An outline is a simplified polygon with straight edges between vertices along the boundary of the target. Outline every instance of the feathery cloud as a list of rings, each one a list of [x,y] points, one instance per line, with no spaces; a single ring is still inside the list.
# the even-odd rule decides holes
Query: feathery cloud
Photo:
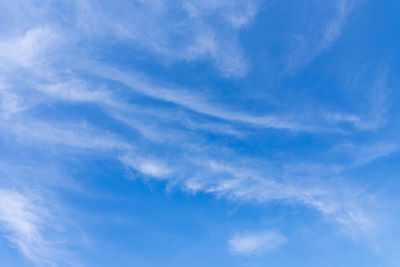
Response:
[[[233,236],[228,242],[229,246],[229,251],[233,254],[237,255],[250,256],[261,256],[266,253],[281,246],[287,242],[286,238],[278,232],[272,231],[259,231],[261,232],[243,233],[238,233]]]

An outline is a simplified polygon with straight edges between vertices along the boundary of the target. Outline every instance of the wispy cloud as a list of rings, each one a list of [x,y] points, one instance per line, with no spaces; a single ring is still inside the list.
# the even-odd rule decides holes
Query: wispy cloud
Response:
[[[347,113],[337,113],[327,110],[312,109],[312,107],[307,107],[310,112],[298,114],[285,110],[268,114],[252,114],[238,110],[214,100],[212,95],[203,93],[194,93],[192,89],[179,87],[163,86],[141,73],[135,72],[125,72],[113,67],[96,62],[87,61],[86,63],[82,63],[80,67],[86,71],[103,78],[118,82],[129,87],[133,91],[155,99],[175,104],[186,109],[200,114],[235,123],[242,123],[259,128],[267,128],[281,130],[287,130],[295,132],[301,132],[322,133],[331,132],[342,133],[347,131],[342,129],[344,123],[352,125],[354,130],[369,130],[376,129],[376,126],[384,124],[382,120],[383,108],[385,101],[385,97],[381,95],[385,88],[381,86],[386,80],[379,74],[378,85],[371,88],[379,98],[375,99],[372,104],[375,111],[370,118],[355,114]],[[101,97],[104,99],[110,99],[110,97]],[[107,100],[110,102],[114,100]]]
[[[156,53],[171,61],[191,61],[204,58],[211,59],[223,75],[240,77],[246,74],[248,67],[247,61],[242,52],[237,37],[237,30],[249,22],[257,12],[256,4],[249,0],[244,1],[194,1],[190,2],[178,1],[171,3],[159,1],[149,3],[140,1],[134,3],[120,2],[105,2],[98,4],[87,1],[80,2],[77,6],[79,21],[78,26],[89,33],[102,36],[113,34],[115,37],[134,42],[143,49]],[[172,21],[168,15],[172,13],[176,14],[177,18]],[[121,8],[126,11],[122,14],[118,12]],[[129,15],[133,13],[138,15],[133,17]],[[103,27],[98,27],[99,23],[100,20]],[[222,22],[217,18],[223,18]]]
[[[7,118],[11,115],[23,109],[23,108],[20,104],[21,100],[19,95],[11,92],[10,91],[7,87],[8,85],[4,82],[0,81],[0,114],[3,118]]]
[[[66,257],[70,257],[71,263],[75,261],[63,242],[64,238],[58,233],[62,228],[55,216],[48,207],[50,206],[40,197],[30,194],[22,194],[13,190],[4,189],[0,189],[0,229],[15,246],[32,261],[38,265],[58,266],[58,263],[63,262]]]
[[[0,66],[3,68],[9,68],[9,64],[24,67],[31,67],[34,65],[39,65],[42,61],[42,56],[51,52],[51,48],[57,43],[60,42],[62,37],[55,31],[48,27],[38,27],[27,30],[22,36],[11,36],[4,40],[0,41],[0,58],[2,59],[2,63]]]
[[[229,247],[229,251],[233,254],[237,255],[250,256],[261,256],[264,254],[281,246],[287,242],[286,238],[278,232],[274,231],[259,231],[261,232],[241,233],[236,233],[228,242]]]
[[[303,28],[311,28],[312,31],[295,35],[295,45],[293,49],[294,52],[290,55],[287,68],[290,72],[300,67],[306,66],[315,58],[332,47],[332,46],[343,33],[348,15],[354,10],[356,6],[360,4],[360,1],[356,0],[342,0],[338,1],[327,1],[326,5],[331,11],[328,13],[333,14],[329,17],[323,16],[316,18],[320,23],[309,26]]]
[[[13,123],[7,123],[4,125],[0,125],[8,133],[13,133],[17,140],[23,143],[35,145],[39,144],[58,145],[62,145],[71,147],[87,149],[87,148],[100,149],[118,149],[129,150],[132,146],[125,142],[110,134],[97,131],[85,123],[81,124],[71,124],[61,125],[51,124],[47,122],[34,120],[28,120],[25,118],[24,122],[20,121],[16,121]]]
[[[263,168],[256,168],[249,163],[245,165],[231,153],[229,164],[208,159],[204,154],[202,160],[191,161],[186,158],[176,161],[169,160],[164,163],[150,164],[148,169],[141,165],[143,160],[127,157],[121,160],[128,167],[134,168],[148,177],[167,179],[171,186],[193,193],[205,193],[227,198],[236,202],[268,204],[272,202],[278,202],[290,205],[299,205],[317,210],[329,222],[335,225],[344,233],[350,236],[372,235],[376,229],[377,218],[371,214],[365,206],[367,194],[355,194],[350,184],[346,185],[343,181],[336,183],[331,179],[324,181],[318,178],[314,179],[303,178],[289,169],[280,175],[271,168],[277,169],[265,162]],[[336,177],[337,173],[333,171],[326,176]],[[182,160],[186,161],[184,165],[179,164]],[[313,176],[321,174],[309,172]],[[152,159],[151,163],[161,161]]]
[[[133,158],[126,156],[122,157],[121,158],[122,163],[130,167],[135,169],[141,173],[145,176],[148,176],[153,178],[162,179],[166,178],[170,175],[172,171],[163,163],[159,161],[153,160],[155,159],[137,158]]]
[[[88,65],[84,67],[92,73],[101,77],[117,81],[128,86],[135,91],[150,97],[164,101],[176,104],[195,112],[220,119],[249,124],[257,127],[289,130],[294,131],[319,131],[319,125],[301,121],[298,117],[294,117],[290,115],[281,114],[259,115],[253,115],[225,108],[220,104],[211,102],[205,95],[200,94],[196,94],[188,90],[180,88],[169,88],[146,82],[147,78],[134,72],[127,73],[111,67],[88,61]]]
[[[125,70],[123,66],[108,63],[97,53],[97,49],[108,49],[109,42],[121,44],[150,58],[152,63],[168,64],[182,62],[209,61],[225,77],[245,77],[251,67],[238,36],[240,31],[250,26],[258,12],[258,1],[104,1],[100,3],[85,1],[66,4],[69,10],[61,21],[50,23],[45,18],[61,12],[48,0],[37,6],[32,0],[25,8],[19,3],[6,5],[12,14],[12,21],[21,26],[0,36],[0,128],[6,149],[43,153],[49,157],[56,156],[62,163],[64,150],[76,156],[87,151],[115,159],[138,177],[158,179],[185,192],[210,194],[236,202],[266,205],[272,202],[281,204],[310,208],[348,235],[369,235],[379,228],[379,220],[371,208],[380,201],[371,198],[376,196],[338,178],[347,170],[357,168],[398,152],[399,145],[385,136],[371,136],[387,123],[387,82],[386,71],[377,70],[376,78],[365,91],[367,104],[357,109],[321,108],[300,103],[298,109],[285,108],[278,103],[272,108],[246,110],[211,92],[221,88],[205,91],[185,87],[174,81],[162,81],[155,75]],[[57,258],[65,247],[51,233],[57,233],[58,222],[49,203],[33,193],[29,194],[2,184],[0,191],[0,220],[2,229],[13,244],[35,263],[57,264]],[[344,31],[345,24],[357,1],[338,1],[333,4],[333,13],[315,34],[300,36],[299,49],[295,51],[288,68],[303,66],[331,47]],[[286,243],[286,237],[274,231],[236,233],[228,242],[231,254],[259,256]],[[77,119],[64,119],[68,108],[75,110]],[[370,135],[364,140],[357,140],[357,132],[368,130]],[[254,106],[266,106],[263,100],[255,99]],[[248,91],[244,90],[237,96],[246,97]],[[27,183],[23,178],[12,184]],[[89,106],[91,110],[86,113],[82,111]],[[106,47],[96,47],[100,43]]]
[[[351,165],[355,167],[362,166],[370,163],[378,159],[388,157],[395,153],[400,149],[399,144],[392,142],[391,143],[387,142],[381,142],[378,142],[366,145],[359,145],[348,143],[342,144],[332,148],[332,152],[338,153],[346,156],[350,157]]]

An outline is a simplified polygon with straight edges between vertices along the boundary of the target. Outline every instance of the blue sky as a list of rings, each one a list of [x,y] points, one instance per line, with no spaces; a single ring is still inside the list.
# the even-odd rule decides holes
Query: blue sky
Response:
[[[385,267],[400,266],[400,191],[399,89],[400,1],[344,0],[265,1],[257,0],[185,0],[23,1],[0,0],[0,265],[13,267],[28,266],[185,266],[242,266],[319,267],[342,266]]]

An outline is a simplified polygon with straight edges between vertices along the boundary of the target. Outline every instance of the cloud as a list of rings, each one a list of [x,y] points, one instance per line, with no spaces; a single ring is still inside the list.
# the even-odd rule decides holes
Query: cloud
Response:
[[[345,21],[347,16],[350,12],[355,1],[351,0],[342,0],[337,2],[336,9],[336,13],[334,17],[330,20],[327,26],[319,43],[317,50],[322,51],[330,47],[337,38],[339,38],[342,33],[342,29],[344,26]]]
[[[324,113],[324,118],[327,120],[338,124],[345,123],[353,126],[355,130],[362,131],[376,131],[386,126],[388,122],[387,117],[389,111],[393,104],[388,97],[390,94],[390,90],[388,84],[388,77],[390,66],[386,63],[382,63],[375,66],[363,67],[352,75],[350,79],[346,76],[343,86],[354,94],[350,99],[351,103],[349,109],[354,110],[353,113],[345,112],[328,112]]]
[[[287,69],[288,71],[292,71],[300,67],[303,67],[307,65],[315,58],[332,47],[332,46],[342,34],[347,19],[349,15],[361,1],[357,0],[340,0],[338,1],[327,1],[325,7],[329,8],[331,16],[322,15],[314,15],[319,13],[317,12],[311,16],[316,16],[318,22],[313,25],[306,25],[303,29],[311,28],[312,31],[294,35],[294,40],[293,53],[290,54]]]
[[[66,150],[75,155],[85,151],[119,160],[121,164],[147,178],[159,179],[186,192],[210,194],[237,202],[257,203],[263,206],[275,201],[280,204],[307,207],[316,211],[342,231],[352,235],[373,233],[379,226],[379,221],[365,201],[373,193],[365,192],[338,178],[348,169],[358,167],[396,152],[399,145],[389,140],[377,142],[378,136],[356,145],[351,142],[345,143],[343,153],[349,157],[344,164],[341,157],[330,159],[331,148],[345,139],[357,140],[356,130],[377,130],[386,123],[386,78],[383,71],[379,72],[369,94],[368,106],[354,112],[321,110],[312,106],[301,105],[302,113],[278,105],[255,112],[239,107],[212,93],[216,88],[206,91],[176,85],[170,80],[167,87],[154,76],[125,70],[100,60],[105,55],[97,54],[97,44],[101,43],[107,49],[109,40],[150,54],[152,65],[157,60],[172,62],[192,62],[207,59],[226,77],[244,77],[251,67],[238,39],[239,31],[254,21],[258,7],[256,1],[202,1],[107,1],[99,2],[81,1],[68,5],[70,12],[66,16],[68,22],[44,23],[41,19],[8,35],[2,35],[0,42],[0,113],[0,128],[8,149],[31,153],[32,148],[48,155],[61,154]],[[47,222],[52,213],[47,205],[28,195],[8,189],[1,189],[0,218],[5,232],[24,254],[37,263],[57,256],[59,250],[52,250],[44,229],[54,229]],[[334,44],[342,33],[348,14],[353,10],[348,1],[337,1],[333,14],[316,36],[304,37],[292,63],[294,67],[307,63]],[[235,234],[229,242],[231,253],[241,255],[260,255],[287,242],[284,236],[272,231]],[[65,108],[88,106],[99,108],[89,114],[78,112],[79,122],[68,122],[64,120]],[[53,13],[56,7],[44,1],[39,9],[31,1],[22,13],[31,14],[40,9],[40,19]],[[316,142],[322,146],[314,152],[313,165],[309,165],[308,150],[298,154],[299,149],[313,149]],[[63,42],[72,36],[77,39],[69,41],[70,50],[65,54]],[[352,124],[351,135],[341,135],[347,127],[343,124]],[[280,130],[278,137],[265,129]],[[263,100],[256,99],[256,105],[265,106]],[[238,96],[244,97],[247,91],[243,90]]]
[[[191,62],[199,60],[208,60],[224,77],[242,77],[246,75],[249,68],[248,61],[245,56],[238,39],[239,30],[250,22],[257,13],[257,1],[252,0],[240,1],[227,1],[223,0],[215,1],[162,1],[105,1],[101,3],[85,0],[72,3],[67,1],[60,1],[58,5],[48,1],[43,1],[39,4],[33,1],[29,1],[22,4],[0,3],[3,18],[2,25],[8,28],[7,35],[25,32],[23,37],[11,37],[6,44],[0,42],[1,51],[0,56],[4,59],[10,60],[23,66],[27,66],[35,60],[34,55],[46,51],[41,48],[59,41],[59,37],[65,37],[64,41],[78,40],[83,39],[87,42],[98,41],[106,42],[111,39],[122,41],[144,51],[158,60],[165,61],[169,64],[179,62]],[[62,18],[56,16],[61,5],[65,14]],[[11,25],[4,25],[8,21]],[[53,25],[51,29],[48,25]]]
[[[60,223],[49,208],[47,203],[40,197],[30,194],[23,194],[16,191],[2,188],[0,191],[0,230],[5,234],[9,241],[15,245],[22,253],[36,264],[40,265],[59,266],[58,263],[63,262],[66,257],[70,257],[70,263],[74,262],[73,258],[69,251],[65,248],[60,231],[61,227]]]
[[[368,87],[365,103],[368,105],[366,115],[364,120],[359,123],[359,128],[363,129],[372,130],[376,130],[380,128],[385,126],[387,123],[386,115],[389,110],[392,103],[388,99],[389,91],[387,82],[389,65],[378,65],[373,74],[371,75],[373,80]],[[356,86],[360,87],[363,86],[359,84]]]
[[[200,1],[184,2],[183,7],[189,12],[190,16],[196,18],[211,14],[215,12],[222,11],[222,18],[233,26],[236,27],[240,27],[249,23],[253,19],[257,12],[257,5],[256,1],[225,1],[227,0],[213,1],[208,0],[204,1]]]
[[[163,163],[159,161],[153,160],[155,159],[138,158],[134,158],[126,156],[120,158],[121,162],[126,165],[137,170],[143,174],[143,175],[148,176],[155,178],[162,179],[166,178],[170,175],[172,171]]]
[[[304,124],[296,118],[292,118],[284,115],[266,115],[256,116],[236,111],[227,110],[216,103],[210,103],[206,96],[200,94],[196,94],[188,90],[177,88],[170,88],[162,87],[146,82],[146,78],[133,72],[127,73],[111,67],[92,62],[88,62],[84,68],[92,73],[104,78],[116,81],[128,86],[135,91],[150,97],[164,101],[173,103],[201,114],[214,117],[225,120],[250,124],[258,127],[265,128],[282,129],[296,131],[317,131],[318,126],[308,124]]]
[[[18,112],[22,110],[23,108],[20,104],[21,101],[19,95],[12,92],[7,88],[7,84],[4,82],[0,81],[0,113],[1,117],[6,118],[7,118],[13,114]]]
[[[358,115],[349,113],[337,113],[327,110],[314,109],[313,107],[306,107],[308,112],[296,113],[289,110],[280,110],[272,113],[260,114],[251,114],[247,112],[239,110],[218,102],[212,94],[200,93],[193,92],[193,88],[182,88],[178,86],[164,86],[141,73],[132,71],[126,72],[108,65],[105,65],[98,62],[87,61],[81,63],[79,68],[99,77],[120,83],[127,86],[135,92],[157,100],[175,104],[188,110],[203,115],[234,123],[243,123],[256,128],[265,128],[281,130],[287,130],[295,132],[326,133],[328,132],[345,133],[345,123],[351,125],[353,129],[363,131],[376,129],[377,123],[382,125],[383,121],[377,122],[377,116],[382,117],[385,97],[379,95],[383,93],[376,88],[385,89],[381,86],[373,86],[372,90],[377,97],[371,105],[376,110],[376,114],[371,114],[371,118],[366,118],[362,115]],[[380,85],[386,81],[383,76],[378,73],[377,83]],[[129,119],[122,119],[129,124]],[[108,99],[111,97],[106,97],[103,99]]]
[[[257,203],[265,205],[273,202],[288,205],[308,207],[320,212],[321,216],[334,225],[343,233],[352,237],[369,236],[374,235],[377,225],[377,217],[370,213],[367,205],[374,205],[367,200],[369,194],[355,193],[360,189],[354,188],[342,181],[336,183],[333,178],[337,176],[337,172],[328,173],[325,181],[319,178],[311,179],[307,175],[319,176],[320,172],[314,173],[310,172],[305,174],[305,177],[298,175],[298,171],[282,168],[284,173],[279,175],[275,170],[279,167],[270,165],[266,162],[262,163],[263,167],[253,166],[250,160],[245,163],[231,153],[229,163],[214,160],[207,156],[207,150],[195,158],[185,158],[180,155],[175,155],[175,160],[168,160],[168,165],[161,163],[163,158],[149,160],[140,158],[125,157],[121,159],[123,164],[140,172],[148,178],[167,179],[170,186],[192,193],[205,193],[227,198],[238,203]],[[324,170],[329,168],[322,166]]]
[[[30,28],[23,36],[10,37],[6,40],[0,41],[0,57],[2,60],[1,68],[10,68],[6,65],[12,64],[23,67],[31,67],[34,65],[40,65],[43,54],[48,54],[51,50],[52,46],[59,42],[61,37],[53,30],[47,27]]]
[[[278,232],[274,231],[259,231],[261,232],[243,233],[238,233],[233,236],[228,242],[230,252],[235,255],[248,256],[261,256],[264,254],[281,246],[287,242],[286,238]]]
[[[2,128],[6,135],[12,134],[18,141],[29,145],[58,145],[82,149],[113,149],[128,150],[133,147],[112,134],[103,132],[96,129],[85,123],[75,124],[63,124],[59,125],[26,117],[22,117],[11,122],[0,123],[0,128]]]
[[[257,12],[256,5],[252,0],[240,1],[230,1],[221,0],[217,1],[176,1],[172,2],[164,1],[148,2],[144,1],[128,2],[103,1],[100,5],[89,1],[81,1],[77,3],[78,27],[86,32],[95,36],[112,36],[129,42],[133,42],[144,50],[158,54],[172,62],[183,61],[192,61],[202,59],[210,59],[223,75],[229,77],[244,77],[248,69],[248,64],[237,39],[238,29],[249,23]],[[172,19],[170,14],[174,14],[176,18]],[[98,26],[101,21],[102,28]],[[131,17],[133,13],[138,15]]]
[[[45,84],[36,84],[35,89],[51,97],[65,101],[78,102],[88,102],[95,103],[99,105],[105,105],[117,107],[123,106],[117,102],[113,97],[110,91],[105,90],[101,88],[87,88],[87,82],[77,79],[72,78],[64,81],[59,81],[55,83]]]
[[[366,145],[360,145],[349,143],[345,143],[332,148],[332,152],[333,152],[350,157],[351,166],[356,167],[363,166],[375,161],[375,160],[383,158],[388,157],[395,153],[399,150],[399,144],[392,142],[386,142],[381,141],[373,143]]]
[[[161,179],[180,185],[183,190],[210,193],[237,201],[248,201],[266,204],[272,201],[310,207],[319,211],[332,222],[346,228],[351,226],[352,232],[363,231],[374,226],[374,220],[365,214],[357,199],[353,200],[347,194],[342,202],[338,188],[330,188],[323,182],[296,181],[293,177],[283,180],[275,173],[271,174],[268,169],[272,165],[258,166],[243,166],[243,161],[248,162],[252,160],[230,152],[218,152],[226,149],[223,145],[204,142],[194,138],[188,141],[187,136],[199,134],[190,129],[183,135],[176,135],[181,144],[162,144],[146,143],[147,148],[136,140],[124,141],[115,133],[78,123],[59,123],[44,121],[28,116],[14,117],[13,123],[7,122],[2,125],[7,133],[11,133],[24,143],[46,145],[60,145],[76,149],[91,149],[118,150],[125,154],[137,146],[134,156],[120,158],[122,163],[146,176]],[[160,101],[173,103],[190,111],[224,121],[229,125],[244,123],[263,128],[270,128],[294,131],[315,131],[313,124],[302,125],[301,121],[275,114],[268,116],[257,116],[227,109],[211,101],[207,95],[195,93],[187,89],[161,87],[149,82],[141,75],[130,72],[124,72],[112,67],[95,62],[81,60],[80,64],[82,69],[106,79],[117,81],[128,86],[136,92]],[[83,103],[88,102],[107,107],[106,112],[113,117],[133,117],[121,121],[133,121],[133,125],[149,136],[155,132],[162,136],[172,128],[176,129],[178,125],[193,125],[193,123],[183,123],[178,120],[170,123],[172,117],[177,117],[171,110],[161,109],[160,115],[150,111],[157,126],[153,131],[149,126],[152,122],[143,123],[143,114],[147,112],[142,108],[142,113],[137,113],[134,107],[116,96],[117,92],[77,78],[71,79],[61,79],[55,74],[51,74],[49,83],[45,78],[44,84],[32,82],[34,89],[50,98],[55,98],[61,101]],[[177,153],[171,155],[167,153],[163,156],[147,152],[153,147]],[[186,120],[194,121],[194,116],[187,112]],[[191,156],[186,155],[189,147],[191,151]],[[161,113],[170,112],[170,117]],[[143,107],[139,102],[136,107]],[[279,165],[273,168],[280,169]],[[231,163],[226,163],[229,158]],[[48,103],[44,101],[38,104]],[[137,121],[142,122],[141,126]]]

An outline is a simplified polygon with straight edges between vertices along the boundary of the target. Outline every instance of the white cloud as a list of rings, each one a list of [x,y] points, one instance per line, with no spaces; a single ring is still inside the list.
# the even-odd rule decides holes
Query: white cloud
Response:
[[[295,113],[283,110],[269,114],[261,114],[259,115],[249,114],[243,111],[236,110],[212,100],[212,95],[201,93],[196,93],[190,90],[184,88],[159,85],[143,74],[131,71],[125,72],[113,67],[96,62],[87,61],[81,63],[79,67],[97,76],[124,84],[136,92],[155,99],[172,103],[203,115],[209,116],[234,123],[244,123],[254,127],[287,130],[297,132],[332,132],[343,133],[342,127],[341,123],[348,123],[353,126],[356,130],[368,130],[375,129],[376,124],[381,122],[377,122],[378,118],[382,118],[382,108],[384,100],[378,93],[383,93],[375,88],[382,88],[382,75],[377,75],[380,77],[378,85],[374,86],[372,90],[379,92],[374,93],[377,97],[372,105],[376,111],[376,115],[372,114],[370,118],[362,118],[358,115],[343,113],[338,113],[307,107],[308,114],[303,113]]]
[[[132,72],[127,73],[111,67],[102,65],[100,63],[88,62],[86,66],[83,63],[84,68],[92,73],[111,80],[117,81],[128,86],[132,89],[147,96],[164,101],[174,103],[181,106],[196,112],[221,119],[245,123],[253,125],[258,127],[265,128],[283,129],[297,131],[317,131],[318,127],[311,124],[304,124],[296,118],[292,118],[284,115],[266,115],[256,116],[243,113],[236,111],[231,111],[219,106],[218,104],[212,103],[203,95],[193,93],[187,90],[176,88],[172,89],[158,86],[154,84],[147,83],[145,78],[141,75]]]
[[[89,149],[113,149],[128,150],[132,148],[131,145],[121,140],[115,135],[98,130],[85,123],[75,124],[59,124],[36,120],[32,118],[22,117],[6,123],[0,124],[0,128],[4,129],[7,134],[13,133],[17,140],[26,144],[37,145],[62,145],[76,148]]]
[[[72,3],[65,1],[58,2],[65,8],[65,18],[55,18],[60,7],[49,1],[41,1],[40,4],[34,1],[28,1],[23,4],[0,3],[1,14],[10,25],[0,25],[9,29],[6,33],[10,36],[16,32],[26,32],[24,36],[7,40],[7,43],[0,42],[0,57],[27,67],[36,60],[35,55],[44,52],[43,48],[57,40],[62,35],[68,35],[67,39],[73,38],[89,40],[101,40],[113,38],[132,44],[136,47],[153,54],[162,61],[166,61],[170,63],[186,61],[209,60],[219,71],[224,77],[243,77],[249,69],[249,65],[238,41],[238,31],[252,20],[257,12],[257,5],[255,0],[237,1],[228,1],[224,0],[212,1],[160,1],[105,1],[98,3],[94,1],[85,0]],[[49,20],[56,30],[48,28]]]
[[[266,253],[281,246],[287,242],[286,238],[278,232],[274,231],[259,231],[261,232],[243,233],[238,233],[233,236],[228,242],[229,250],[232,254],[246,256],[261,256]]]
[[[240,27],[250,22],[254,17],[257,11],[256,1],[234,1],[220,0],[218,1],[207,0],[203,1],[184,2],[183,6],[189,13],[191,17],[199,18],[200,17],[206,16],[215,12],[219,12],[222,14],[222,18],[235,27]]]
[[[129,2],[104,2],[100,5],[86,1],[80,1],[77,5],[78,15],[80,12],[78,27],[85,31],[98,36],[106,36],[110,35],[128,41],[133,41],[143,49],[156,53],[171,61],[191,61],[201,59],[210,59],[224,76],[231,76],[240,77],[245,75],[249,66],[242,52],[237,39],[237,29],[250,22],[256,13],[256,6],[251,0],[245,1],[230,1],[220,0],[218,1],[194,1],[190,2],[184,1],[171,2],[165,1],[149,2],[145,1]],[[170,14],[176,14],[172,20]],[[214,18],[223,18],[222,22]],[[137,14],[132,16],[129,14]]]
[[[317,177],[334,173],[327,168],[335,164],[320,164],[319,171],[311,174],[317,179],[297,179],[298,170],[288,171],[278,163],[274,165],[267,162],[254,164],[255,159],[233,153],[224,143],[212,143],[201,135],[199,128],[207,134],[214,132],[242,136],[242,125],[291,131],[324,132],[333,124],[345,122],[353,124],[357,129],[373,129],[382,124],[385,111],[385,95],[381,88],[385,86],[385,80],[378,77],[371,100],[372,113],[371,120],[364,122],[363,117],[346,113],[325,113],[314,109],[312,115],[277,112],[261,115],[247,113],[232,106],[222,104],[208,95],[194,92],[188,89],[158,86],[150,77],[131,72],[127,72],[76,56],[76,65],[63,59],[54,62],[49,54],[62,31],[58,32],[51,28],[35,25],[19,34],[15,34],[0,41],[0,57],[8,80],[1,80],[0,89],[1,112],[5,117],[16,114],[12,121],[1,121],[0,126],[4,135],[13,134],[16,138],[16,144],[43,146],[61,145],[81,151],[87,149],[117,150],[132,156],[119,157],[122,163],[148,177],[167,179],[188,191],[210,193],[237,201],[248,201],[265,204],[271,201],[311,207],[348,232],[371,232],[376,226],[376,220],[363,205],[363,198],[352,197],[353,192],[341,194],[342,187],[347,187],[345,183],[334,186]],[[251,22],[258,11],[253,1],[208,1],[178,2],[179,6],[169,6],[166,1],[141,1],[119,4],[109,0],[98,5],[79,0],[77,25],[71,25],[78,34],[86,33],[85,37],[97,41],[111,33],[124,42],[134,41],[144,49],[173,61],[192,61],[207,58],[226,76],[244,76],[249,67],[237,38],[238,30]],[[69,103],[94,103],[106,108],[107,114],[137,129],[150,141],[144,145],[136,140],[122,140],[117,134],[82,123],[68,123],[44,121],[34,117],[27,108],[27,99],[42,107],[50,103],[52,98]],[[1,201],[10,204],[1,204],[0,217],[13,242],[26,254],[35,260],[35,247],[48,248],[40,226],[47,211],[24,195],[3,189]],[[235,235],[229,242],[232,253],[246,255],[259,255],[284,243],[286,239],[278,233],[265,231],[257,233],[246,233]],[[93,74],[105,79],[120,82],[138,93],[160,101],[172,103],[180,107],[173,109],[148,107],[142,103],[135,106],[117,95],[118,91],[97,85],[76,74],[83,70],[85,74]],[[344,1],[339,1],[335,14],[310,54],[312,58],[331,46],[340,35],[346,19],[351,10]],[[387,143],[376,143],[375,147],[364,147],[358,151],[361,156],[354,157],[357,167],[397,151],[398,146]],[[8,81],[22,78],[31,90],[39,93],[34,95],[24,94],[19,86]],[[165,155],[152,154],[139,147],[131,151],[135,145],[152,147],[173,152]],[[170,10],[184,12],[179,23],[168,19]],[[282,152],[280,160],[284,161],[291,156]],[[37,68],[44,61],[50,64],[44,68]],[[203,115],[201,124],[196,122],[197,115]],[[46,96],[42,101],[36,97],[40,93]],[[21,66],[26,71],[21,75],[17,72]],[[58,51],[62,58],[67,55]],[[271,169],[281,169],[277,173]]]
[[[47,84],[39,84],[34,88],[48,95],[65,101],[78,102],[91,102],[99,104],[103,104],[113,106],[118,106],[118,102],[111,98],[113,98],[110,92],[100,88],[91,89],[87,88],[87,83],[81,80],[77,79],[72,79],[62,82]]]
[[[162,179],[167,178],[172,172],[165,164],[159,161],[152,159],[144,158],[140,158],[138,157],[134,158],[127,156],[125,156],[120,158],[121,162],[122,162],[126,165],[137,170],[143,174],[143,175],[155,178]]]
[[[350,12],[352,8],[352,2],[356,2],[352,0],[341,0],[337,2],[336,9],[336,13],[332,20],[328,24],[325,30],[322,38],[319,43],[319,46],[316,53],[318,53],[330,47],[336,39],[338,39],[342,33],[342,29],[344,26],[345,20],[347,16]]]
[[[360,2],[359,0],[337,0],[333,1],[326,1],[326,5],[323,7],[327,7],[332,11],[328,12],[333,16],[322,16],[314,18],[318,20],[319,23],[314,23],[314,25],[307,25],[305,29],[310,28],[313,30],[309,32],[294,35],[295,43],[293,47],[293,53],[289,56],[288,70],[291,71],[299,67],[305,66],[322,53],[331,48],[332,46],[342,34],[347,19],[349,15]],[[314,13],[318,15],[318,12]]]
[[[387,121],[385,116],[389,109],[391,104],[388,98],[388,89],[387,80],[389,65],[378,66],[378,67],[371,76],[373,77],[372,85],[367,83],[368,88],[366,96],[366,102],[368,106],[365,109],[369,110],[365,114],[365,119],[358,124],[359,128],[369,130],[376,130],[386,125]],[[360,88],[365,87],[365,84],[356,84]]]
[[[62,262],[70,252],[62,247],[63,243],[58,235],[58,230],[60,230],[61,226],[49,209],[45,205],[44,200],[39,197],[28,194],[22,194],[12,190],[4,189],[0,189],[0,230],[5,233],[6,237],[28,258],[38,265],[55,266],[60,266],[56,263]],[[71,262],[75,261],[70,257]]]
[[[390,67],[386,64],[378,64],[378,66],[374,66],[371,68],[365,67],[354,73],[350,79],[346,76],[344,86],[348,90],[358,92],[353,100],[351,104],[351,108],[359,111],[358,114],[329,112],[325,114],[325,119],[340,123],[347,123],[353,126],[355,129],[363,131],[375,131],[386,126],[387,122],[388,122],[386,116],[392,104],[388,97],[389,91],[387,82],[388,70]]]
[[[383,158],[390,156],[398,151],[400,147],[399,144],[391,142],[392,143],[386,142],[381,141],[365,145],[358,145],[350,143],[345,143],[337,146],[332,149],[332,153],[333,152],[350,157],[350,165],[354,167],[362,166],[370,163],[378,159]]]
[[[284,179],[280,179],[270,168],[278,168],[264,163],[264,167],[251,166],[251,161],[244,163],[231,154],[229,163],[218,162],[214,160],[206,160],[208,151],[204,151],[204,159],[194,158],[190,159],[177,155],[175,156],[181,160],[168,163],[168,168],[162,162],[163,158],[149,160],[138,157],[123,157],[120,161],[130,168],[134,168],[149,177],[160,179],[168,178],[170,185],[178,187],[188,192],[195,193],[201,192],[224,197],[237,202],[251,202],[266,204],[277,201],[289,205],[300,205],[317,210],[329,222],[336,225],[338,229],[347,235],[353,237],[365,235],[369,236],[375,234],[377,227],[377,217],[370,213],[365,198],[369,194],[355,193],[358,189],[354,188],[350,191],[350,186],[342,181],[333,184],[329,177],[337,175],[336,171],[325,175],[329,176],[326,181],[317,178],[313,180],[299,176],[292,170],[288,170],[287,175],[283,174]],[[302,175],[318,176],[321,172],[315,173],[310,172]],[[323,171],[329,167],[322,166]],[[183,160],[186,164],[180,164]]]
[[[6,82],[4,82],[0,80],[0,116],[6,119],[10,117],[11,115],[16,113],[24,109],[24,108],[21,104],[20,96],[18,94],[11,92],[7,86]]]
[[[208,59],[212,61],[222,75],[240,77],[246,74],[248,67],[247,61],[243,55],[237,40],[237,29],[249,22],[256,12],[255,5],[251,5],[251,1],[246,1],[247,5],[237,1],[217,1],[213,4],[207,4],[202,1],[193,1],[189,3],[185,1],[170,2],[166,1],[144,1],[126,2],[104,1],[100,4],[88,1],[80,1],[76,5],[78,21],[77,29],[98,38],[110,36],[121,39],[127,42],[133,42],[140,48],[153,53],[170,62],[191,61],[202,59]],[[225,19],[225,24],[211,18],[215,17],[219,18],[221,14]],[[174,13],[175,17],[172,20],[170,15]],[[243,6],[248,7],[243,10]]]
[[[39,65],[43,60],[42,56],[49,53],[51,47],[54,43],[59,41],[60,37],[56,32],[47,27],[40,27],[38,28],[33,28],[29,30],[22,36],[14,37],[4,40],[0,40],[0,58],[2,61],[3,68],[8,68],[7,64],[14,64],[18,66],[26,67],[30,67],[34,65]]]

